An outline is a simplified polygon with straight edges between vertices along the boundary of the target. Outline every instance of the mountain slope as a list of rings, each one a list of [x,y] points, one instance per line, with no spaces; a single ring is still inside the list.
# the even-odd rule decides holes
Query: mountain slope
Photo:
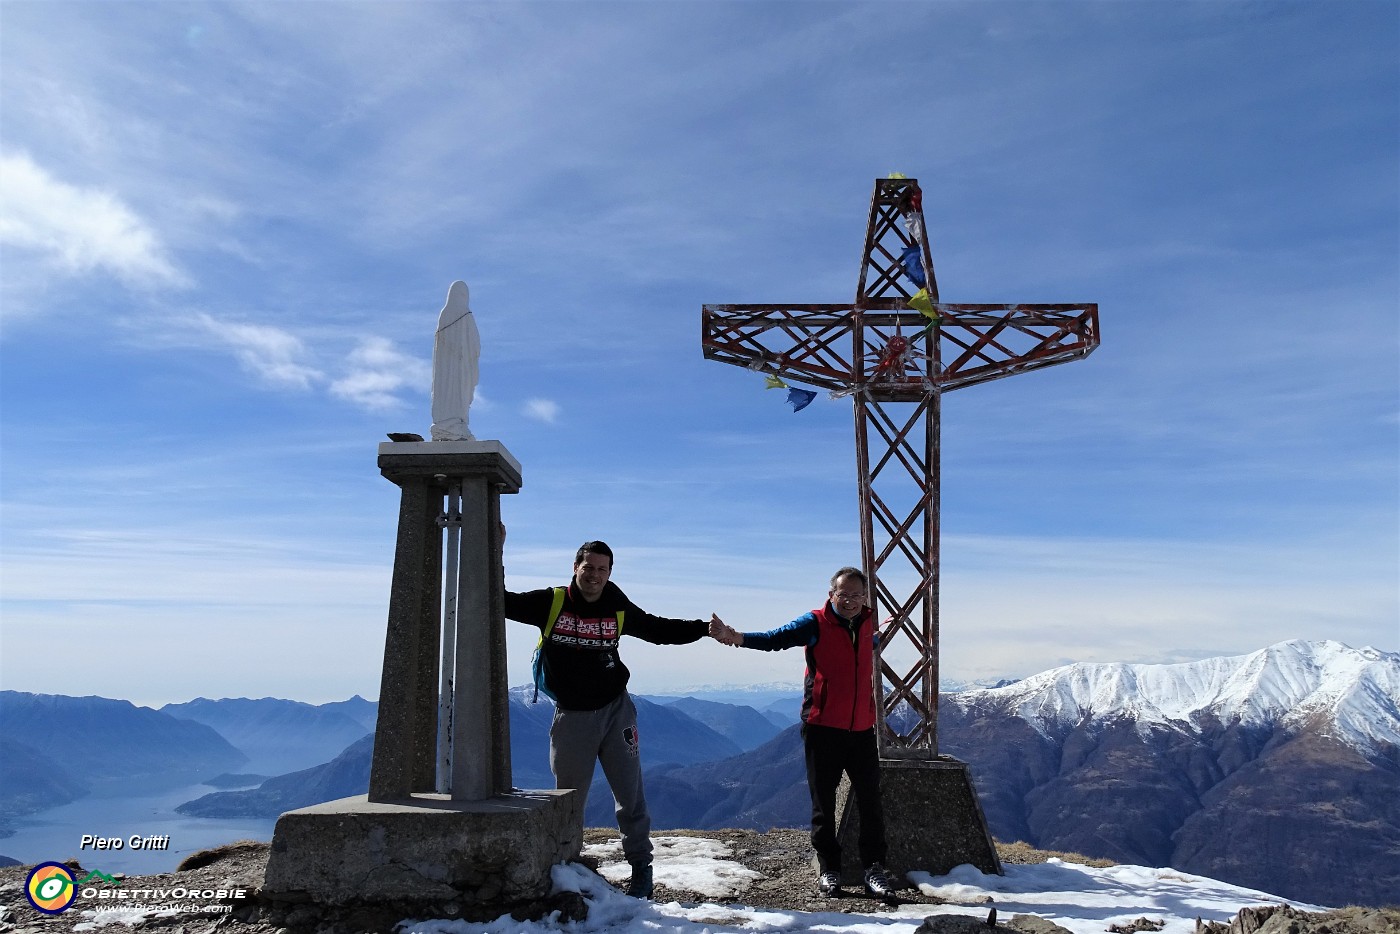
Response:
[[[13,817],[58,806],[80,798],[90,792],[87,784],[76,778],[51,758],[26,744],[7,737],[0,737],[0,816]]]
[[[646,774],[648,800],[652,805],[654,827],[658,829],[693,829],[807,827],[812,809],[806,782],[804,750],[798,725],[785,729],[762,746],[733,758],[689,766],[649,770]]]
[[[746,751],[758,747],[780,732],[781,728],[765,717],[752,707],[690,698],[669,701],[664,706],[671,707],[704,724],[734,742],[740,749]]]
[[[307,769],[268,779],[256,789],[213,793],[177,806],[177,812],[197,817],[275,817],[286,811],[364,793],[368,790],[374,736],[367,735],[353,744],[329,762]]]

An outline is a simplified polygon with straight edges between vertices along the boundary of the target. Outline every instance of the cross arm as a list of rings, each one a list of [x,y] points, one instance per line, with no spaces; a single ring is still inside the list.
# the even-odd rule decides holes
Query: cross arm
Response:
[[[1018,305],[944,304],[934,306],[941,320],[935,329],[939,335],[938,359],[940,372],[937,381],[944,392],[1087,357],[1100,344],[1097,303],[1079,304],[1022,304]]]
[[[831,390],[864,390],[871,399],[882,401],[914,401],[937,389],[944,392],[1082,358],[1099,346],[1097,304],[934,304],[930,316],[909,309],[902,298],[868,299],[863,308],[847,304],[803,304],[704,305],[702,316],[702,346],[704,357]],[[888,366],[888,347],[902,336],[914,350],[895,367]]]
[[[702,350],[705,358],[787,378],[828,389],[846,389],[851,383],[854,372],[851,356],[851,304],[769,304],[735,305],[716,304],[702,306]]]

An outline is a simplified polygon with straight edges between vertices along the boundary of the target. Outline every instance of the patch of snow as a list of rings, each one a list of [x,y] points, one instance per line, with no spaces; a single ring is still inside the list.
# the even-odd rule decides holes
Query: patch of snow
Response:
[[[710,898],[723,898],[737,895],[763,875],[726,858],[732,851],[723,842],[707,838],[679,836],[661,836],[653,838],[654,853],[653,880],[673,888],[696,892]],[[623,859],[620,839],[584,847],[583,854],[600,859],[600,874],[610,882],[623,886],[630,878],[631,868]]]
[[[870,913],[833,911],[811,912],[758,909],[738,903],[659,903],[626,897],[606,880],[577,864],[559,864],[551,870],[555,892],[578,892],[588,903],[588,917],[580,922],[562,922],[557,913],[540,921],[516,921],[507,914],[487,924],[438,920],[402,922],[399,934],[603,934],[777,934],[781,932],[824,931],[851,934],[912,934],[927,916],[942,914],[983,918],[993,904],[1002,918],[1031,913],[1048,919],[1078,934],[1102,934],[1107,925],[1146,917],[1164,922],[1163,934],[1194,934],[1196,918],[1227,923],[1241,907],[1284,903],[1275,896],[1172,870],[1129,866],[1094,868],[1053,860],[1039,865],[1007,865],[1005,876],[985,875],[971,866],[959,866],[943,877],[915,871],[908,878],[925,894],[947,899],[949,904],[910,903]],[[706,892],[698,886],[727,887],[726,848],[697,846],[698,838],[654,837],[657,879],[685,879],[686,888]],[[601,867],[609,878],[628,871],[620,861]],[[1293,903],[1301,911],[1325,911],[1326,907]]]

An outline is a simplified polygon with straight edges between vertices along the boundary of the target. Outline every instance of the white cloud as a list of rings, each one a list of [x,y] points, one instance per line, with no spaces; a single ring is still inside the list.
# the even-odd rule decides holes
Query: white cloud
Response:
[[[325,377],[320,371],[300,361],[307,351],[301,339],[282,329],[270,326],[223,322],[203,312],[194,317],[196,323],[233,351],[240,364],[247,370],[270,384],[306,390]]]
[[[380,337],[363,338],[347,359],[348,372],[329,387],[332,395],[373,411],[380,411],[398,408],[404,403],[400,393],[405,390],[422,392],[428,386],[431,376],[430,366],[427,362],[400,351],[391,340]]]
[[[38,254],[49,267],[73,275],[103,270],[130,285],[147,287],[185,284],[186,278],[171,262],[159,237],[142,218],[112,193],[94,188],[81,188],[55,179],[26,155],[0,155],[0,244]]]
[[[527,401],[524,408],[525,414],[529,417],[548,424],[554,424],[557,420],[560,413],[560,407],[555,401],[544,399],[532,399]]]

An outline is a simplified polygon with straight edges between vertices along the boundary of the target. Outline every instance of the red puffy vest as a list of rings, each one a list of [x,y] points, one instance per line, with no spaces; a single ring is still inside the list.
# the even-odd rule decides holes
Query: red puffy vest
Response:
[[[865,606],[856,621],[854,634],[841,623],[828,603],[813,612],[818,624],[818,638],[806,647],[807,670],[802,718],[805,723],[856,731],[872,729],[876,722],[873,679],[874,647],[873,611]]]

